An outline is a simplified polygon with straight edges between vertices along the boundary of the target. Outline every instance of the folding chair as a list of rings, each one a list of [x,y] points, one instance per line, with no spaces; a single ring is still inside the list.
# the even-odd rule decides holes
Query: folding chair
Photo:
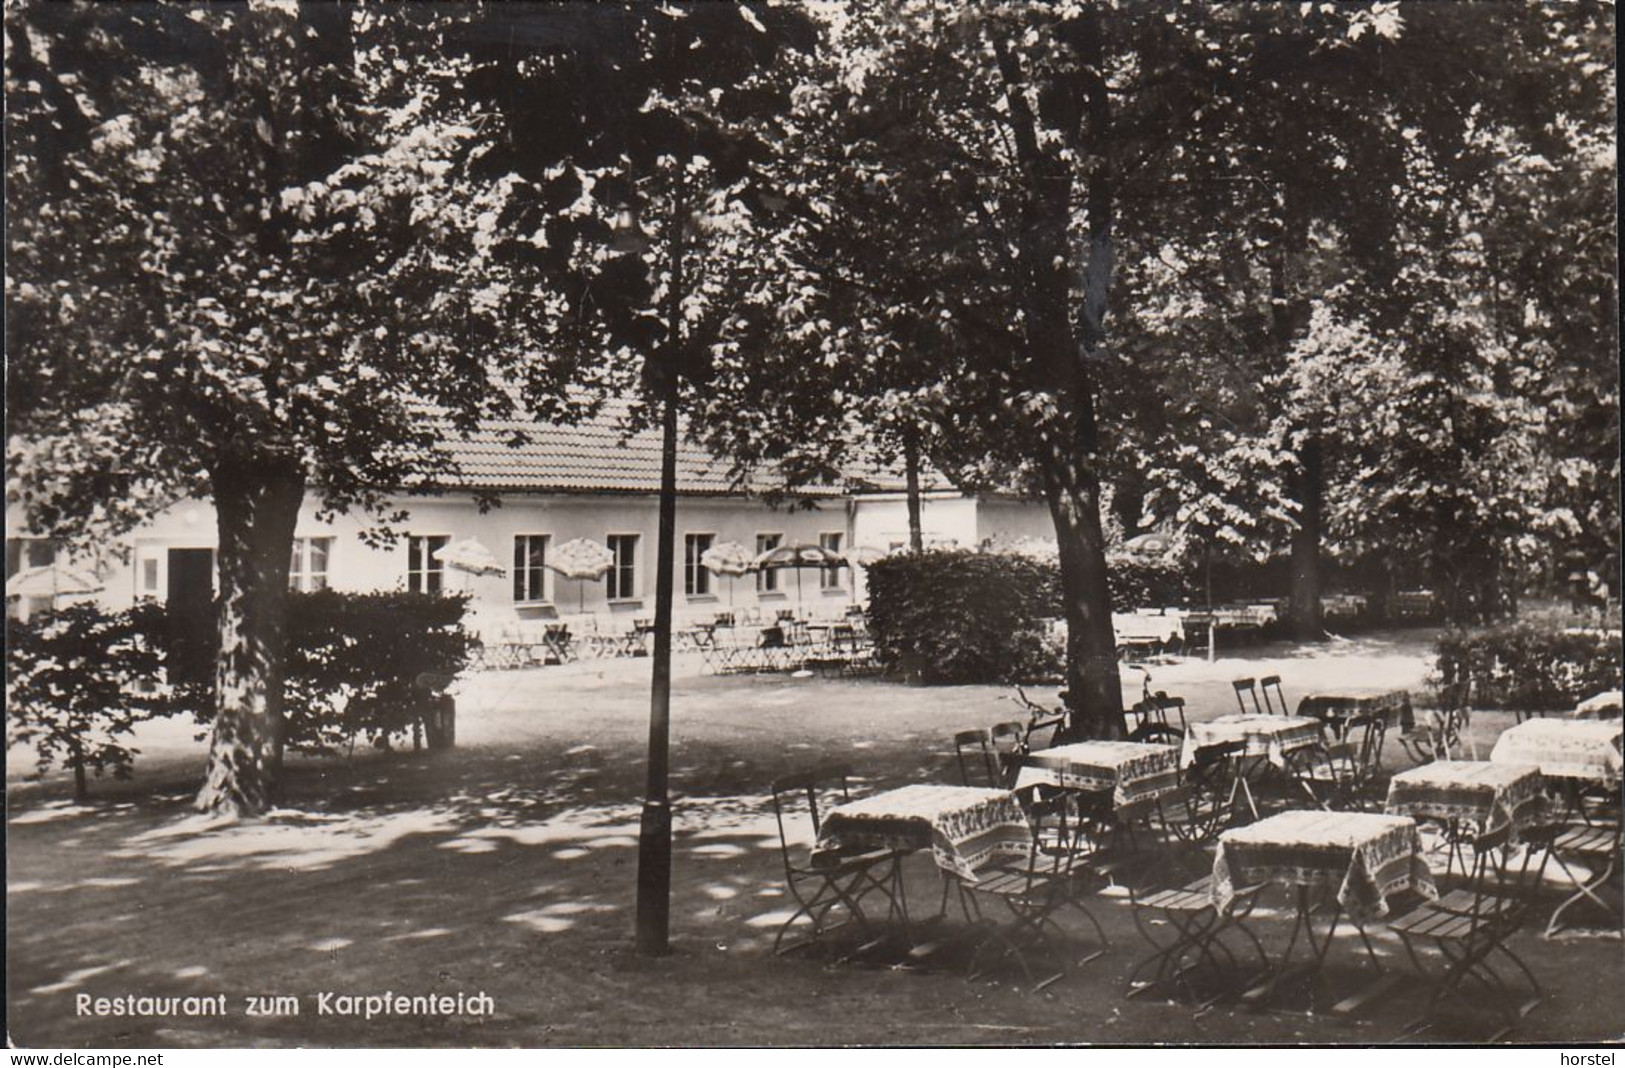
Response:
[[[1545,934],[1548,938],[1565,927],[1560,921],[1565,912],[1584,901],[1589,901],[1600,908],[1616,928],[1625,932],[1625,889],[1621,885],[1622,870],[1625,866],[1625,848],[1620,825],[1617,821],[1612,825],[1573,823],[1556,829],[1550,847],[1550,855],[1576,887],[1575,892],[1556,907],[1547,924]],[[1612,892],[1607,900],[1603,897],[1612,884]]]
[[[1186,882],[1191,873],[1179,862],[1187,855],[1201,862],[1192,867],[1210,868],[1212,859],[1200,846],[1215,823],[1196,819],[1201,803],[1186,784],[1159,799],[1152,808],[1161,831],[1160,854],[1148,855],[1142,869],[1163,875],[1150,881],[1159,887],[1148,891],[1140,888],[1142,880],[1128,881],[1132,917],[1143,940],[1153,949],[1151,955],[1136,964],[1129,977],[1128,998],[1174,984],[1196,1001],[1196,975],[1205,975],[1213,992],[1199,1002],[1202,1012],[1230,994],[1246,990],[1252,979],[1267,971],[1270,963],[1260,940],[1246,924],[1266,884],[1262,883],[1236,888],[1229,907],[1222,913],[1213,902],[1211,872]],[[1242,959],[1224,937],[1233,932],[1242,936],[1256,961],[1243,967]]]
[[[1232,685],[1238,702],[1238,706],[1242,715],[1261,715],[1266,714],[1265,708],[1261,705],[1256,688],[1256,680],[1250,677],[1233,680]],[[1250,697],[1252,706],[1250,711],[1244,699],[1244,695]]]
[[[1476,743],[1470,735],[1469,685],[1463,681],[1444,686],[1437,694],[1436,708],[1419,717],[1414,728],[1400,735],[1401,746],[1418,764],[1452,759],[1466,737],[1468,751],[1474,760],[1479,759]]]
[[[850,800],[848,781],[851,769],[844,765],[828,765],[774,779],[770,787],[779,835],[787,887],[798,908],[779,929],[774,945],[775,954],[789,952],[812,943],[849,922],[856,922],[862,930],[864,944],[871,943],[872,928],[860,902],[875,891],[886,897],[888,921],[901,917],[906,921],[906,909],[901,878],[901,853],[893,850],[873,850],[849,853],[821,851],[814,860],[800,861],[805,843],[793,845],[786,828],[786,817],[800,797],[806,801],[814,842],[821,826],[821,798],[840,804]],[[809,938],[785,947],[782,942],[791,928],[804,916],[813,924]],[[845,907],[851,919],[829,926],[825,920],[836,906]]]
[[[1312,804],[1325,810],[1363,810],[1381,803],[1375,788],[1381,773],[1381,757],[1386,730],[1386,716],[1380,713],[1355,715],[1346,722],[1342,741],[1329,745],[1315,745],[1298,749],[1286,754],[1286,770],[1288,775],[1304,792]]]
[[[1270,714],[1284,716],[1289,714],[1287,705],[1281,685],[1281,679],[1279,675],[1263,676],[1258,682],[1263,695],[1266,712]],[[1274,691],[1274,701],[1270,700],[1272,687]]]
[[[1131,711],[1136,721],[1129,731],[1131,739],[1134,733],[1150,725],[1172,728],[1182,740],[1188,726],[1185,709],[1185,701],[1182,697],[1170,696],[1165,692],[1159,691],[1152,696],[1134,704]],[[1170,722],[1170,712],[1177,718],[1177,726]]]
[[[1081,900],[1073,876],[1074,851],[1070,848],[1045,847],[1043,836],[1035,831],[1033,844],[1024,865],[1011,866],[994,861],[976,869],[974,883],[956,879],[963,913],[979,922],[985,920],[978,898],[1001,900],[1011,916],[1009,923],[992,925],[973,953],[968,981],[974,981],[988,974],[994,962],[1013,958],[1036,994],[1065,976],[1064,966],[1042,978],[1035,975],[1028,956],[1039,948],[1054,949],[1058,940],[1070,940],[1069,932],[1057,922],[1056,915],[1069,908],[1082,915],[1094,932],[1095,947],[1075,960],[1078,967],[1102,956],[1110,944],[1101,926]],[[1042,819],[1066,820],[1066,799],[1058,797],[1033,803],[1032,815]],[[986,960],[987,952],[998,950],[992,961]]]
[[[962,784],[968,787],[997,787],[1000,783],[1000,776],[989,730],[975,729],[957,732],[953,737],[957,762]]]
[[[1388,928],[1399,935],[1417,973],[1434,988],[1423,1014],[1406,1026],[1406,1035],[1431,1027],[1444,1000],[1454,998],[1471,1008],[1493,1003],[1502,1018],[1502,1027],[1486,1040],[1493,1043],[1506,1035],[1545,995],[1532,971],[1505,943],[1522,925],[1541,880],[1553,829],[1549,827],[1525,829],[1521,846],[1512,845],[1510,823],[1473,839],[1474,863],[1470,885],[1425,904],[1389,922]],[[1488,962],[1496,953],[1513,963],[1527,981],[1528,993],[1521,996]],[[1436,971],[1424,967],[1417,945],[1425,940],[1433,941],[1444,967]],[[1471,978],[1487,997],[1466,994],[1462,985]]]
[[[992,785],[1002,788],[1010,788],[1014,783],[1022,761],[1027,752],[1028,729],[1026,725],[1016,722],[998,723],[988,731],[998,775]]]

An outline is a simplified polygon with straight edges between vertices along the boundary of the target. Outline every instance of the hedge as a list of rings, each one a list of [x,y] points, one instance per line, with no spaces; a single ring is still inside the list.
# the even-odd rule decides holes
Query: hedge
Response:
[[[418,731],[432,703],[432,692],[417,682],[424,675],[452,678],[464,671],[478,642],[462,625],[468,602],[467,596],[401,592],[352,593],[327,590],[308,593],[290,593],[288,607],[283,745],[296,752],[327,754],[352,747],[358,738],[385,750]],[[204,685],[186,687],[181,699],[201,724],[211,722],[213,711],[212,678]]]
[[[1059,675],[1062,658],[1056,644],[1047,638],[1047,620],[1062,614],[1058,568],[1020,555],[954,550],[934,550],[888,557],[868,567],[870,604],[869,622],[877,655],[886,666],[915,680],[933,683],[1015,682]]]
[[[1480,629],[1447,631],[1437,642],[1433,682],[1439,686],[1469,682],[1473,707],[1541,711],[1571,710],[1578,702],[1601,691],[1621,688],[1622,655],[1619,640],[1600,631],[1565,628],[1528,621]]]

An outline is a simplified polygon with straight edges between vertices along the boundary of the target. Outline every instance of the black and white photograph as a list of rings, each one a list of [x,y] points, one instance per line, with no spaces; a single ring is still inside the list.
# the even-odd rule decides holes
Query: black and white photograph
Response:
[[[663,0],[451,2],[5,0],[6,1008],[8,1046],[39,1051],[1084,1047],[1218,1054],[1214,1047],[1557,1046],[1577,1055],[1625,1040],[1616,7],[1610,0],[987,0]]]

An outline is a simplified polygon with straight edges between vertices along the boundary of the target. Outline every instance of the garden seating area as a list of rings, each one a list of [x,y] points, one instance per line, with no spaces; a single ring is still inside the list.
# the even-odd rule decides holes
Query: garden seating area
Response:
[[[1543,998],[1547,978],[1525,961],[1524,935],[1565,931],[1578,920],[1619,938],[1625,932],[1620,883],[1621,718],[1552,717],[1515,724],[1501,734],[1486,760],[1458,759],[1445,743],[1404,748],[1424,762],[1398,770],[1384,758],[1388,730],[1415,731],[1410,694],[1403,690],[1307,694],[1288,716],[1277,675],[1260,692],[1255,678],[1238,679],[1233,688],[1243,712],[1187,722],[1182,701],[1160,693],[1136,709],[1141,727],[1164,708],[1179,708],[1179,725],[1159,718],[1156,740],[1035,744],[1032,728],[1045,710],[1030,701],[1031,719],[954,734],[959,783],[912,782],[828,807],[815,822],[808,869],[853,876],[844,889],[789,917],[779,933],[780,949],[829,944],[840,961],[961,972],[973,983],[1001,973],[1027,990],[1049,990],[1105,953],[1138,954],[1121,997],[1160,996],[1182,1001],[1195,1014],[1267,1010],[1354,1017],[1389,1002],[1409,1009],[1401,1035],[1463,1020],[1493,1041],[1514,1031]],[[913,914],[904,884],[913,854],[926,855],[943,891],[935,913]],[[1129,909],[1143,945],[1109,944],[1102,914]],[[1610,706],[1605,693],[1576,713]],[[881,874],[855,874],[855,857]]]

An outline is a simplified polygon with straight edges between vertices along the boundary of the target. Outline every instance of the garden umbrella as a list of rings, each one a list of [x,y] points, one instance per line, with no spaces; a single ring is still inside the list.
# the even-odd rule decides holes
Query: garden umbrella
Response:
[[[606,547],[589,539],[580,538],[564,543],[552,552],[545,565],[564,577],[575,580],[597,580],[615,564],[614,556]],[[584,613],[584,587],[578,586],[579,598],[578,609]]]
[[[470,576],[501,575],[506,574],[506,569],[482,543],[472,537],[443,546],[430,555],[450,569],[461,571]],[[464,591],[468,590],[468,581],[464,580]]]
[[[744,546],[734,542],[723,542],[708,549],[700,557],[699,563],[712,573],[727,576],[729,580],[729,602],[732,607],[734,578],[747,572],[752,568],[753,559]]]
[[[800,571],[806,568],[822,569],[842,566],[845,561],[839,553],[816,545],[800,544],[772,548],[756,556],[753,562],[754,569],[761,571],[794,568],[797,572],[797,605],[802,603]]]
[[[1171,552],[1175,543],[1171,536],[1157,532],[1150,532],[1133,537],[1124,542],[1124,549],[1130,553],[1143,556],[1163,556]]]

